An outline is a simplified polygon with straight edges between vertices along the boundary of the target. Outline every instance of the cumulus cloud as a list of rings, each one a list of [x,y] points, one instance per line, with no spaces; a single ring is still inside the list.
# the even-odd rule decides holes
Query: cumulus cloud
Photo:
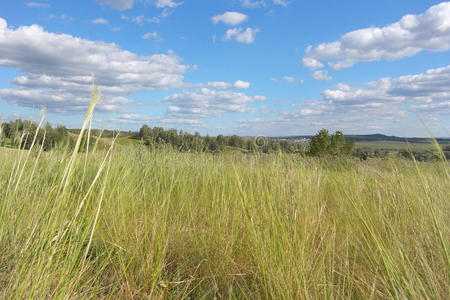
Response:
[[[49,8],[50,6],[51,5],[47,3],[35,2],[27,2],[24,4],[28,7],[37,8]]]
[[[338,84],[334,88],[325,90],[322,94],[324,100],[336,105],[358,108],[370,107],[373,108],[381,107],[387,104],[396,104],[411,103],[415,105],[416,111],[420,108],[431,108],[445,110],[450,102],[450,64],[449,66],[428,70],[422,73],[413,75],[408,75],[395,78],[384,78],[367,83],[365,87],[353,87],[347,84]]]
[[[308,46],[302,63],[307,67],[313,69],[320,67],[321,61],[326,61],[334,70],[351,67],[357,63],[384,60],[393,60],[415,55],[420,52],[425,50],[432,51],[446,51],[450,49],[450,2],[444,2],[431,7],[422,14],[416,15],[405,15],[397,22],[384,27],[370,27],[346,33],[338,40],[333,42],[320,44],[316,47]]]
[[[25,107],[44,107],[50,112],[62,114],[68,114],[85,113],[90,100],[87,93],[76,93],[72,91],[57,90],[46,90],[38,88],[34,89],[26,88],[17,88],[13,89],[0,89],[0,98],[5,100],[9,103]],[[105,100],[99,103],[96,110],[100,112],[110,112],[125,111],[124,106],[135,104],[133,100],[118,96],[108,96]]]
[[[253,43],[256,37],[256,34],[261,30],[257,29],[254,29],[249,27],[245,31],[241,28],[235,28],[227,30],[225,35],[224,36],[224,40],[228,41],[233,39],[240,43],[244,43],[249,44]]]
[[[245,81],[239,80],[237,81],[233,84],[234,86],[234,88],[242,89],[246,89],[250,87],[250,83]]]
[[[108,20],[107,20],[103,18],[98,18],[91,21],[92,24],[107,24],[109,23]]]
[[[315,59],[310,57],[304,57],[302,60],[302,64],[306,67],[312,70],[316,69],[321,68],[324,66],[323,63],[322,63]]]
[[[210,82],[207,84],[207,88],[208,87],[216,89],[246,89],[250,87],[250,82],[242,81],[243,80],[238,80],[233,83],[219,81],[215,82]]]
[[[230,91],[217,91],[205,88],[204,88],[193,91],[184,91],[164,98],[164,102],[170,104],[167,115],[172,118],[177,117],[188,119],[205,118],[221,116],[224,112],[237,112],[241,113],[248,112],[250,113],[256,111],[249,105],[253,103],[263,101],[267,98],[263,96],[248,96],[242,93],[238,93]]]
[[[216,24],[220,22],[222,22],[227,25],[238,25],[247,20],[248,16],[244,14],[237,12],[226,12],[220,15],[217,15],[211,18],[213,23]]]
[[[10,89],[1,89],[0,97],[9,102],[28,107],[46,105],[50,111],[71,113],[80,111],[81,107],[86,108],[86,101],[89,97],[92,81],[92,74],[95,73],[95,79],[104,95],[103,109],[115,109],[130,102],[121,96],[144,90],[162,90],[183,87],[183,75],[190,67],[182,64],[180,58],[171,53],[140,56],[129,51],[124,50],[115,44],[83,39],[66,34],[56,34],[48,32],[38,25],[25,26],[14,29],[8,28],[6,21],[0,17],[0,66],[14,68],[25,74],[15,78],[10,82],[18,87]]]
[[[332,79],[333,78],[329,75],[327,70],[317,70],[312,74],[312,78],[316,80],[327,81]]]
[[[423,131],[419,122],[411,122],[418,113],[422,119],[431,120],[437,120],[436,123],[428,123],[433,133],[445,135],[449,133],[442,132],[442,124],[439,118],[447,118],[450,114],[450,65],[445,67],[430,69],[422,73],[391,78],[383,78],[368,83],[361,87],[340,83],[334,87],[323,91],[321,100],[303,100],[292,105],[285,111],[272,112],[270,116],[263,118],[256,118],[241,120],[238,128],[249,135],[255,127],[260,132],[277,135],[281,132],[286,135],[311,134],[324,127],[334,130],[343,130],[347,133],[361,133],[386,132],[390,134],[405,135],[415,123],[419,124],[412,134]]]
[[[239,121],[239,126],[234,130],[245,135],[258,134],[263,131],[266,135],[279,136],[286,136],[311,135],[323,128],[327,128],[331,131],[342,130],[347,134],[382,133],[396,134],[402,136],[405,134],[401,129],[399,119],[402,118],[402,114],[397,113],[388,113],[388,114],[372,112],[363,112],[358,114],[357,117],[350,117],[347,115],[336,115],[335,113],[323,112],[319,110],[307,109],[301,109],[294,111],[283,111],[276,115],[271,117],[244,119]]]

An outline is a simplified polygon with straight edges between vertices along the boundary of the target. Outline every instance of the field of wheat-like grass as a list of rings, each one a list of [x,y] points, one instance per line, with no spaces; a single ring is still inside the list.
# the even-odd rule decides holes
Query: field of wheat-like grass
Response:
[[[424,163],[395,159],[361,162],[350,159],[294,159],[288,154],[255,155],[233,154],[181,153],[170,150],[149,150],[142,146],[118,146],[114,148],[89,150],[78,154],[61,150],[41,152],[37,145],[31,152],[0,148],[0,298],[19,299],[74,299],[219,298],[256,299],[381,298],[415,298],[446,299],[449,294],[450,179],[448,163],[444,161]]]

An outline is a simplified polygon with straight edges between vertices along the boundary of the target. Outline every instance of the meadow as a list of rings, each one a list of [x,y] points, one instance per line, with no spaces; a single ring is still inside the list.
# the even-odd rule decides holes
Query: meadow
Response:
[[[436,151],[436,147],[432,142],[428,143],[414,143],[394,141],[376,141],[372,142],[355,142],[355,149],[368,149],[373,151],[378,150],[383,150],[392,152],[397,151],[415,151],[419,152],[430,151]],[[441,148],[445,148],[450,147],[450,142],[441,142],[440,144]]]
[[[376,159],[364,162],[349,158],[335,159],[295,158],[287,154],[246,155],[242,154],[181,153],[168,149],[151,150],[139,145],[114,145],[105,149],[98,148],[76,154],[66,150],[39,151],[38,146],[29,151],[0,148],[0,298],[19,299],[82,299],[235,298],[239,299],[400,298],[446,299],[450,293],[449,278],[449,223],[450,177],[448,163],[444,161],[420,163],[401,159]]]
[[[444,156],[438,161],[420,162],[398,158],[371,159],[363,162],[352,156],[314,158],[279,152],[245,154],[240,152],[194,153],[176,151],[171,147],[152,148],[140,143],[127,143],[113,137],[109,143],[99,143],[100,139],[90,146],[88,128],[97,97],[93,92],[93,100],[74,146],[44,151],[43,146],[35,143],[42,121],[34,134],[21,137],[32,140],[29,150],[0,147],[0,298],[14,299],[292,299],[354,298],[359,299],[446,299],[450,293],[449,227],[450,171]]]

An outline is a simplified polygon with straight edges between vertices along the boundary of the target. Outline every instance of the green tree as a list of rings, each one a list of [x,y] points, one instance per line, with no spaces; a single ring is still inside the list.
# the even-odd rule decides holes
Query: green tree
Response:
[[[139,138],[144,139],[145,139],[151,136],[151,130],[149,126],[144,124],[140,129],[139,132]]]
[[[244,148],[245,148],[246,144],[242,137],[236,135],[232,135],[230,138],[229,142],[229,146],[233,147]]]
[[[328,130],[324,129],[322,129],[311,139],[310,144],[309,154],[313,156],[318,156],[322,155],[327,154],[331,139],[329,135]]]
[[[258,147],[257,147],[255,138],[251,138],[247,141],[247,145],[246,147],[248,152],[251,153],[257,153],[258,151]]]
[[[309,155],[315,156],[328,155],[336,156],[345,155],[349,155],[353,152],[354,143],[353,141],[347,142],[344,135],[341,131],[336,131],[334,135],[330,135],[326,129],[322,129],[311,139],[310,144]]]

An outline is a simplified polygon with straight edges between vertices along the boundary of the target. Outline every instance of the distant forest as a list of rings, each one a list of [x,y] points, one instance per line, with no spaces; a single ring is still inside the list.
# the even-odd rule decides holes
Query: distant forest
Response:
[[[374,135],[353,135],[345,136],[340,130],[331,135],[325,128],[321,130],[314,136],[278,137],[243,137],[236,135],[227,136],[221,135],[214,137],[208,135],[202,136],[197,132],[193,134],[180,130],[157,127],[152,128],[147,125],[143,125],[138,132],[128,131],[117,131],[93,129],[90,135],[90,143],[94,143],[99,138],[103,140],[112,138],[118,134],[122,138],[133,140],[150,148],[168,147],[185,152],[206,152],[217,153],[231,151],[240,151],[246,153],[295,153],[299,155],[320,156],[348,156],[352,155],[364,160],[375,157],[388,157],[390,153],[383,151],[370,151],[358,149],[354,149],[355,142],[362,141],[402,141],[416,143],[430,143],[431,139],[415,138],[407,138],[391,137],[378,134]],[[0,146],[15,147],[25,149],[29,149],[33,142],[38,124],[31,121],[18,119],[14,121],[2,123],[0,131]],[[52,127],[48,122],[36,135],[36,144],[45,151],[57,148],[73,147],[76,137],[81,129],[69,129],[64,126]],[[446,158],[450,158],[450,144],[443,146],[442,154],[431,151],[398,151],[397,156],[422,161]],[[438,142],[448,142],[448,139],[437,139]],[[86,136],[83,143],[86,143]]]

